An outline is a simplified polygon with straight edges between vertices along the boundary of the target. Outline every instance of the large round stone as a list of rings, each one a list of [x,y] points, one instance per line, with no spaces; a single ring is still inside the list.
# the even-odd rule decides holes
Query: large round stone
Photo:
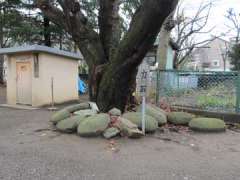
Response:
[[[172,113],[168,113],[167,118],[170,123],[177,125],[186,125],[196,116],[194,115],[189,113],[183,112],[170,112]]]
[[[123,113],[123,117],[127,119],[138,126],[138,128],[142,129],[142,114],[139,112],[129,112],[124,114]],[[146,121],[145,128],[146,132],[155,132],[158,127],[158,123],[156,119],[151,116],[150,116],[146,114],[145,117],[145,123]]]
[[[164,114],[163,110],[155,106],[146,105],[146,109],[145,110],[147,115],[154,117],[158,122],[159,127],[160,126],[163,125],[167,123],[167,117],[165,113]],[[141,110],[142,106],[139,106],[137,110],[139,112],[143,111],[142,110],[142,108]]]
[[[88,117],[79,124],[78,129],[78,133],[80,136],[87,137],[92,137],[97,136],[103,133],[107,128],[110,122],[110,118],[108,114],[107,114],[101,113],[103,114],[98,114]]]
[[[77,131],[77,129],[78,125],[86,118],[83,116],[73,116],[69,118],[67,118],[57,123],[56,127],[59,131],[67,133],[73,133]]]
[[[54,125],[63,120],[70,117],[71,116],[70,112],[64,109],[59,111],[58,111],[53,114],[50,119],[50,123],[51,121]]]
[[[118,121],[114,124],[114,126],[120,129],[122,135],[124,136],[128,136],[130,138],[139,138],[143,136],[143,134],[138,128],[138,126],[127,119],[123,118],[124,117],[119,117]]]
[[[192,119],[189,123],[189,127],[193,130],[207,132],[218,132],[225,131],[226,127],[226,125],[224,121],[220,119],[214,118],[196,118]]]

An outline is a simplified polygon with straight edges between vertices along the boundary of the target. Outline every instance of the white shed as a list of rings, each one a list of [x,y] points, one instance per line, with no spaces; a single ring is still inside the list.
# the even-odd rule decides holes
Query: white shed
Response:
[[[45,46],[34,45],[32,46],[26,46],[14,48],[6,48],[0,49],[0,54],[4,54],[7,65],[7,103],[11,105],[21,104],[26,105],[30,105],[36,107],[51,104],[53,99],[55,103],[61,103],[69,101],[78,100],[78,61],[82,59],[80,54],[71,53],[69,52],[47,47]]]

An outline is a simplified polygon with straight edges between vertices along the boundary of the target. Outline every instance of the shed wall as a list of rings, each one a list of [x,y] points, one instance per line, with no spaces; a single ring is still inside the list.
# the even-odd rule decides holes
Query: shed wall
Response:
[[[78,62],[79,61],[59,56],[49,54],[45,53],[40,53],[38,57],[39,61],[39,77],[34,77],[33,78],[33,86],[32,93],[33,91],[32,100],[32,106],[40,106],[52,103],[51,102],[52,96],[51,83],[53,77],[53,81],[54,103],[62,103],[68,101],[74,100],[78,100],[78,89],[77,85],[78,75]],[[34,76],[34,72],[33,75]]]
[[[9,55],[5,57],[7,62],[7,103],[11,105],[15,105],[17,101],[17,83],[16,85],[17,79],[17,75],[16,64],[18,61],[21,62],[30,62],[32,65],[33,55],[29,53],[20,53],[22,54],[13,55]]]

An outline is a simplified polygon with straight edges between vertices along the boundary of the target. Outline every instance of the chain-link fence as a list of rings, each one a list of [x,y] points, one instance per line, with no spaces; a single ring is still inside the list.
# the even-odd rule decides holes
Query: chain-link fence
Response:
[[[149,87],[149,89],[155,88],[156,103],[165,102],[172,106],[184,107],[201,109],[209,111],[232,112],[239,112],[240,110],[239,103],[240,105],[240,74],[237,72],[205,72],[185,71],[160,70],[152,72],[151,81],[156,83],[155,87]]]

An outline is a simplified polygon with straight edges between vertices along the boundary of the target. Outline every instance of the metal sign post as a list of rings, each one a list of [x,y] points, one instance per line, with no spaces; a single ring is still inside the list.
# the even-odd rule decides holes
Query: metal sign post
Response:
[[[147,71],[143,70],[141,74],[141,82],[140,91],[142,98],[142,131],[145,136],[145,123],[146,125],[145,116],[145,112],[146,102],[146,98],[147,82],[147,75],[148,75]]]
[[[51,107],[49,108],[48,109],[52,111],[57,110],[57,109],[54,104],[54,79],[55,78],[51,77]]]

